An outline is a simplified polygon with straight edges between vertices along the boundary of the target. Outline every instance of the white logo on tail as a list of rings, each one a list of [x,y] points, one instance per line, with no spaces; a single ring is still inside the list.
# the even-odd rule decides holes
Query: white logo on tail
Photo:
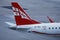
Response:
[[[20,16],[20,14],[22,18],[29,19],[20,9],[13,7],[12,6],[14,13],[15,16]]]
[[[19,10],[16,8],[12,7],[14,12],[15,17],[16,16],[19,16]]]

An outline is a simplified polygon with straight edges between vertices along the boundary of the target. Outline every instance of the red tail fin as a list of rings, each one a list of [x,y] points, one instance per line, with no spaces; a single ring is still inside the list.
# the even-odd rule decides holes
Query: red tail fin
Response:
[[[17,2],[13,2],[11,3],[12,5],[13,11],[15,16],[15,20],[17,25],[24,25],[31,24],[35,24],[40,23],[36,21],[31,19],[24,10],[21,6],[19,6]]]
[[[55,22],[48,16],[46,17],[49,19],[50,23],[51,23]]]

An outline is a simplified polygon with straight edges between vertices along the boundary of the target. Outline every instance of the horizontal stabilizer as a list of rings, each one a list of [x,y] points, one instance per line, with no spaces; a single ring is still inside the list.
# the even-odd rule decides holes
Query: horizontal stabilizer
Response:
[[[7,24],[11,26],[16,26],[16,24],[9,22],[4,22]]]

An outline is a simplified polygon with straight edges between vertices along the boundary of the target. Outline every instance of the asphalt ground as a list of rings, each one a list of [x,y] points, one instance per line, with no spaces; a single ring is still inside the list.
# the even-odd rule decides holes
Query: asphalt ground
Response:
[[[50,16],[53,20],[54,19],[55,22],[60,22],[60,1],[58,0],[25,0],[27,1],[23,0],[0,0],[0,36],[0,40],[60,40],[60,35],[54,35],[40,34],[34,33],[32,32],[30,33],[23,31],[12,30],[8,28],[10,26],[4,23],[8,21],[9,22],[15,23],[13,13],[11,9],[9,9],[2,7],[1,6],[11,6],[11,2],[14,1],[19,3],[19,5],[20,5],[24,8],[28,10],[26,10],[27,12],[31,17],[31,18],[43,23],[49,23],[49,22],[46,16]]]

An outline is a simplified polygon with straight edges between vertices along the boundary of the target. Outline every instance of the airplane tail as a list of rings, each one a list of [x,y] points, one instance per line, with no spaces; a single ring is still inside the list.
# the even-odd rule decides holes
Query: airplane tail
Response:
[[[35,24],[40,23],[36,21],[31,19],[27,14],[27,12],[16,2],[12,2],[12,4],[11,2],[14,14],[15,20],[17,25],[26,25],[31,24]]]

